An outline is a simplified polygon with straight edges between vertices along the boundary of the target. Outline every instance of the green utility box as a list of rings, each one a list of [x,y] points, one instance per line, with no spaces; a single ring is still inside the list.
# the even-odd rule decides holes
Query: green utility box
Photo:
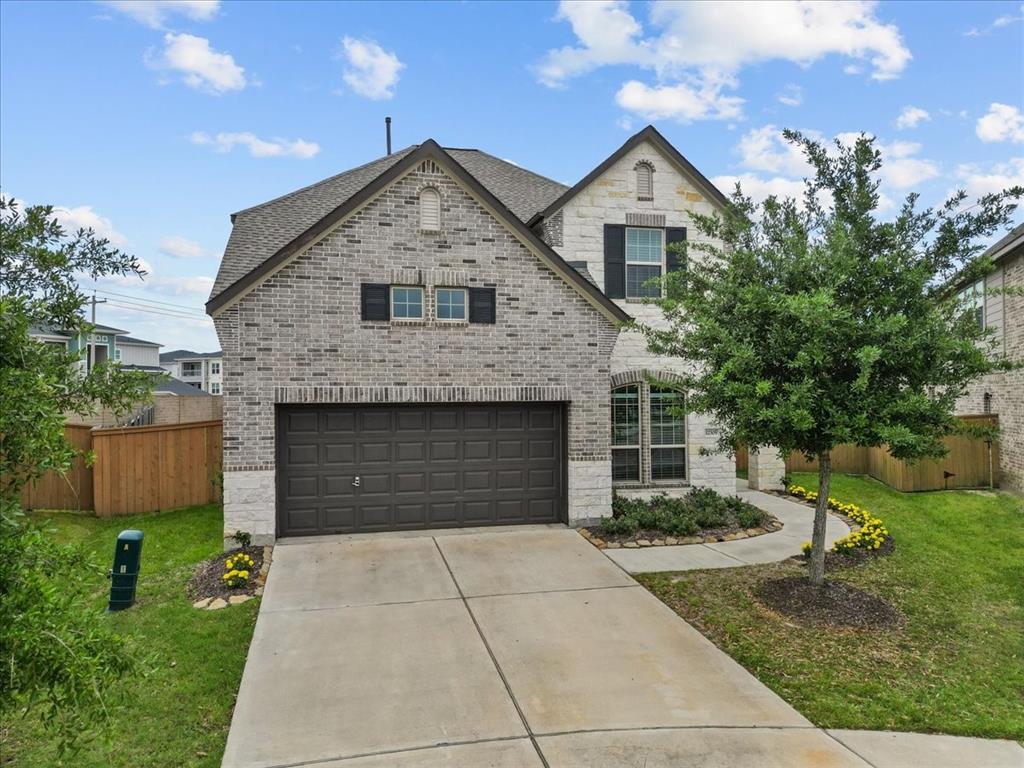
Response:
[[[117,611],[131,607],[134,602],[141,559],[141,554],[144,535],[140,530],[125,530],[118,534],[114,557],[113,567],[110,573],[111,589],[108,611]]]

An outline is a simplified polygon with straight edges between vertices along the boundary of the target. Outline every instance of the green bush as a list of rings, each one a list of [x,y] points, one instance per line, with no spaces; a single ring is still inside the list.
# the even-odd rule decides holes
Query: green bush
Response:
[[[709,488],[692,489],[683,497],[669,497],[665,492],[648,499],[631,499],[617,494],[613,494],[613,517],[602,519],[600,526],[601,532],[609,536],[618,535],[632,536],[643,530],[655,531],[672,536],[688,536],[704,530],[734,527],[749,528],[763,525],[768,519],[768,514],[735,496],[724,497]]]

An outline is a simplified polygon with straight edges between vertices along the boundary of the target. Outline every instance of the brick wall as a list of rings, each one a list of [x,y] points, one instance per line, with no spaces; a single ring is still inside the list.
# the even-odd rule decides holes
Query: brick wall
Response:
[[[985,394],[990,393],[990,412],[999,415],[1001,432],[1000,447],[1001,488],[1024,494],[1024,370],[1018,369],[1010,372],[983,377],[970,387],[967,395],[958,402],[957,413],[965,415],[985,413]],[[986,322],[995,328],[998,345],[997,353],[1017,361],[1024,361],[1024,295],[991,294],[986,296]],[[1024,248],[1008,259],[986,279],[986,290],[1024,289]]]
[[[503,399],[545,399],[551,390],[570,400],[568,419],[569,485],[582,491],[576,499],[570,497],[570,519],[592,518],[610,513],[609,359],[618,332],[613,324],[546,266],[441,169],[429,162],[398,180],[319,242],[215,318],[225,360],[224,454],[226,530],[243,526],[266,539],[273,536],[274,405],[278,402],[373,402],[488,399],[500,393]],[[360,285],[366,281],[426,285],[428,306],[435,286],[496,286],[497,323],[479,324],[361,322]],[[417,192],[428,183],[438,189],[442,198],[442,232],[419,232]]]
[[[156,409],[153,424],[172,424],[216,420],[222,419],[223,409],[223,396],[180,396],[158,395],[154,397]]]

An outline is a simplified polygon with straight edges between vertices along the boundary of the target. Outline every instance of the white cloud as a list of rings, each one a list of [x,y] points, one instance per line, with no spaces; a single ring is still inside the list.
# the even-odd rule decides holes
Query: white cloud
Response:
[[[977,120],[976,127],[976,134],[983,142],[994,142],[1009,141],[1015,143],[1024,142],[1024,116],[1018,107],[999,103],[992,103],[987,114]]]
[[[784,105],[793,107],[801,105],[803,101],[803,92],[800,86],[793,84],[788,84],[781,93],[776,96],[777,100]]]
[[[967,192],[969,200],[973,201],[986,194],[997,193],[1014,186],[1024,186],[1024,157],[1016,157],[1008,161],[987,166],[976,164],[960,164],[956,170],[956,177],[959,188],[963,188]],[[952,194],[953,190],[948,193]]]
[[[728,196],[731,194],[737,182],[740,183],[743,194],[753,199],[755,203],[760,204],[768,197],[773,195],[781,199],[788,198],[802,200],[804,189],[804,184],[802,180],[779,177],[763,178],[751,173],[736,175],[724,175],[716,176],[711,179],[714,185]]]
[[[350,88],[358,94],[373,100],[384,100],[392,98],[400,73],[404,66],[394,53],[385,51],[380,45],[371,40],[359,40],[345,36],[342,41],[342,54],[349,66],[343,73],[343,78]]]
[[[211,254],[198,243],[178,235],[172,235],[161,238],[159,245],[159,251],[174,258],[185,259],[203,258]]]
[[[736,147],[742,166],[747,169],[772,173],[779,173],[794,177],[802,177],[810,174],[810,167],[799,147],[786,141],[781,130],[777,126],[769,124],[757,129],[752,129],[741,138]],[[815,132],[806,132],[810,138],[821,139],[820,135]]]
[[[616,94],[616,101],[619,106],[648,120],[654,120],[670,118],[685,123],[701,119],[736,119],[741,117],[743,98],[722,95],[720,86],[709,84],[693,87],[684,83],[651,87],[636,80],[631,80],[624,84]]]
[[[276,138],[269,140],[260,139],[250,132],[221,132],[214,136],[202,131],[192,133],[190,138],[193,144],[212,146],[217,152],[226,153],[231,151],[235,146],[240,145],[247,148],[252,157],[294,157],[307,160],[317,155],[321,148],[317,143],[301,139],[291,140]]]
[[[180,72],[184,82],[191,87],[215,94],[244,89],[247,83],[243,67],[237,65],[230,54],[213,50],[208,39],[188,34],[167,32],[164,36],[164,49],[159,54],[147,53],[146,62],[153,68]]]
[[[736,76],[744,66],[775,60],[792,61],[804,67],[827,55],[839,55],[872,65],[872,77],[881,81],[898,77],[911,57],[896,27],[876,19],[874,2],[817,3],[801,1],[711,3],[701,2],[657,2],[652,5],[649,34],[631,12],[624,0],[562,0],[556,19],[569,22],[577,44],[551,50],[534,69],[538,80],[549,87],[562,87],[571,78],[608,65],[631,65],[655,71],[657,82],[643,87],[642,110],[650,110],[651,100],[682,102],[682,107],[669,110],[662,104],[660,114],[690,119],[732,119],[737,109],[735,97],[722,97],[722,87],[736,87]],[[730,109],[694,107],[694,92],[705,102],[732,101]],[[633,85],[636,96],[642,92]]]
[[[902,130],[915,128],[922,122],[926,122],[931,120],[930,113],[919,107],[908,105],[902,109],[895,122],[896,128]]]
[[[163,28],[165,20],[172,15],[180,15],[194,21],[209,21],[217,15],[219,8],[219,0],[103,0],[102,4],[124,13],[138,22],[155,29]]]
[[[883,164],[879,174],[884,184],[899,190],[909,189],[938,176],[939,170],[937,164],[930,160],[914,157],[921,150],[921,145],[913,142],[896,141],[891,143],[876,142],[876,146],[882,154]]]
[[[113,246],[121,247],[127,243],[127,237],[116,230],[111,220],[96,213],[91,206],[80,206],[72,208],[54,206],[53,214],[68,234],[72,234],[81,229],[92,229],[98,237],[108,239]]]

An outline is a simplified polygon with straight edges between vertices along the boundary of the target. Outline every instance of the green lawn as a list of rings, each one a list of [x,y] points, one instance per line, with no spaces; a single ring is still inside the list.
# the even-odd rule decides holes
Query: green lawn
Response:
[[[219,766],[257,610],[258,600],[214,612],[194,610],[184,591],[194,564],[222,550],[222,516],[219,506],[206,506],[107,520],[73,513],[37,513],[33,517],[51,524],[60,540],[85,543],[104,564],[111,561],[117,532],[136,527],[145,533],[137,604],[131,609],[106,617],[116,629],[131,638],[133,645],[144,658],[144,676],[122,682],[128,704],[114,714],[109,734],[61,763],[51,741],[31,717],[4,724],[2,750],[4,765],[31,767],[71,765],[81,768]],[[95,578],[95,604],[98,611],[104,610],[110,585],[106,578]]]
[[[866,477],[834,477],[831,496],[866,507],[886,523],[896,540],[896,552],[865,565],[829,574],[890,601],[907,616],[907,625],[901,630],[865,631],[802,628],[762,608],[752,597],[752,589],[762,580],[806,571],[795,563],[676,574],[645,574],[639,580],[819,727],[899,730],[1024,739],[1024,501],[1004,494],[973,492],[941,492],[902,494]],[[796,474],[793,481],[816,488],[816,475]]]

